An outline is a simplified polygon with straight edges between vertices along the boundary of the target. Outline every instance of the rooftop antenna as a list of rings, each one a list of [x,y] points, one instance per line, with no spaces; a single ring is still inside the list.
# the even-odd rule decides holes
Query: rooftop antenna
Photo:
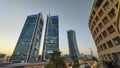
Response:
[[[50,9],[49,12],[48,16],[50,16]]]

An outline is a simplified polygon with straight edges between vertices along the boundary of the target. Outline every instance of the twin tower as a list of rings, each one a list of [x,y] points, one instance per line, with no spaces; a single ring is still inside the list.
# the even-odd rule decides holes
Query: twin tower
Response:
[[[14,63],[22,63],[29,62],[31,63],[36,62],[38,61],[38,57],[41,40],[43,27],[43,18],[41,13],[38,14],[36,14],[28,16],[25,23],[19,38],[15,48],[13,54],[11,58],[11,62]],[[58,16],[49,16],[51,15],[47,16],[46,27],[45,31],[43,47],[42,58],[43,61],[46,61],[50,59],[50,54],[51,54],[53,50],[59,50],[59,31]],[[74,44],[73,42],[72,44]]]

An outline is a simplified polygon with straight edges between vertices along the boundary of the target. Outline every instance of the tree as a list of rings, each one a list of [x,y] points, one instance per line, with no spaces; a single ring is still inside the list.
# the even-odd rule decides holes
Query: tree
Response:
[[[72,68],[79,68],[80,67],[79,60],[75,60],[74,59]]]
[[[94,61],[98,61],[96,62],[100,61],[95,57],[93,55],[92,60]]]
[[[46,68],[67,68],[67,67],[65,63],[61,57],[61,52],[58,50],[53,50],[53,53],[51,53],[51,58],[49,62],[45,67]]]

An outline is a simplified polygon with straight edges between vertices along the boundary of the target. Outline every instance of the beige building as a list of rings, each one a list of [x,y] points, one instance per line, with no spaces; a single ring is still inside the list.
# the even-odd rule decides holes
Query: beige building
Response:
[[[118,19],[117,21],[119,14],[118,16],[118,12],[120,15],[120,11],[118,11],[118,9],[120,5],[119,0],[94,0],[94,1],[91,11],[89,21],[89,26],[92,36],[97,48],[98,54],[101,60],[107,60],[105,61],[113,60],[117,61],[119,60],[120,62],[120,32],[118,30],[118,26],[120,26],[118,23]]]

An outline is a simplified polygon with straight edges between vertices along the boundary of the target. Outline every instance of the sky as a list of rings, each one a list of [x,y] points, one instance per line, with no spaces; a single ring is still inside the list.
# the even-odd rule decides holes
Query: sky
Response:
[[[69,52],[68,48],[67,31],[72,29],[76,31],[76,37],[78,46],[80,53],[89,54],[90,54],[90,49],[88,48],[92,48],[92,50],[95,56],[97,56],[97,52],[96,47],[93,40],[89,29],[88,24],[90,13],[90,12],[92,5],[93,0],[0,0],[0,36],[0,53],[4,53],[8,55],[11,55],[16,45],[18,39],[21,32],[26,19],[28,15],[36,14],[40,12],[42,13],[44,20],[44,27],[41,44],[40,47],[40,54],[41,54],[43,47],[44,32],[45,30],[46,18],[49,13],[50,13],[52,17],[52,15],[58,15],[59,17],[59,44],[60,50],[62,53],[63,54],[68,54]]]

